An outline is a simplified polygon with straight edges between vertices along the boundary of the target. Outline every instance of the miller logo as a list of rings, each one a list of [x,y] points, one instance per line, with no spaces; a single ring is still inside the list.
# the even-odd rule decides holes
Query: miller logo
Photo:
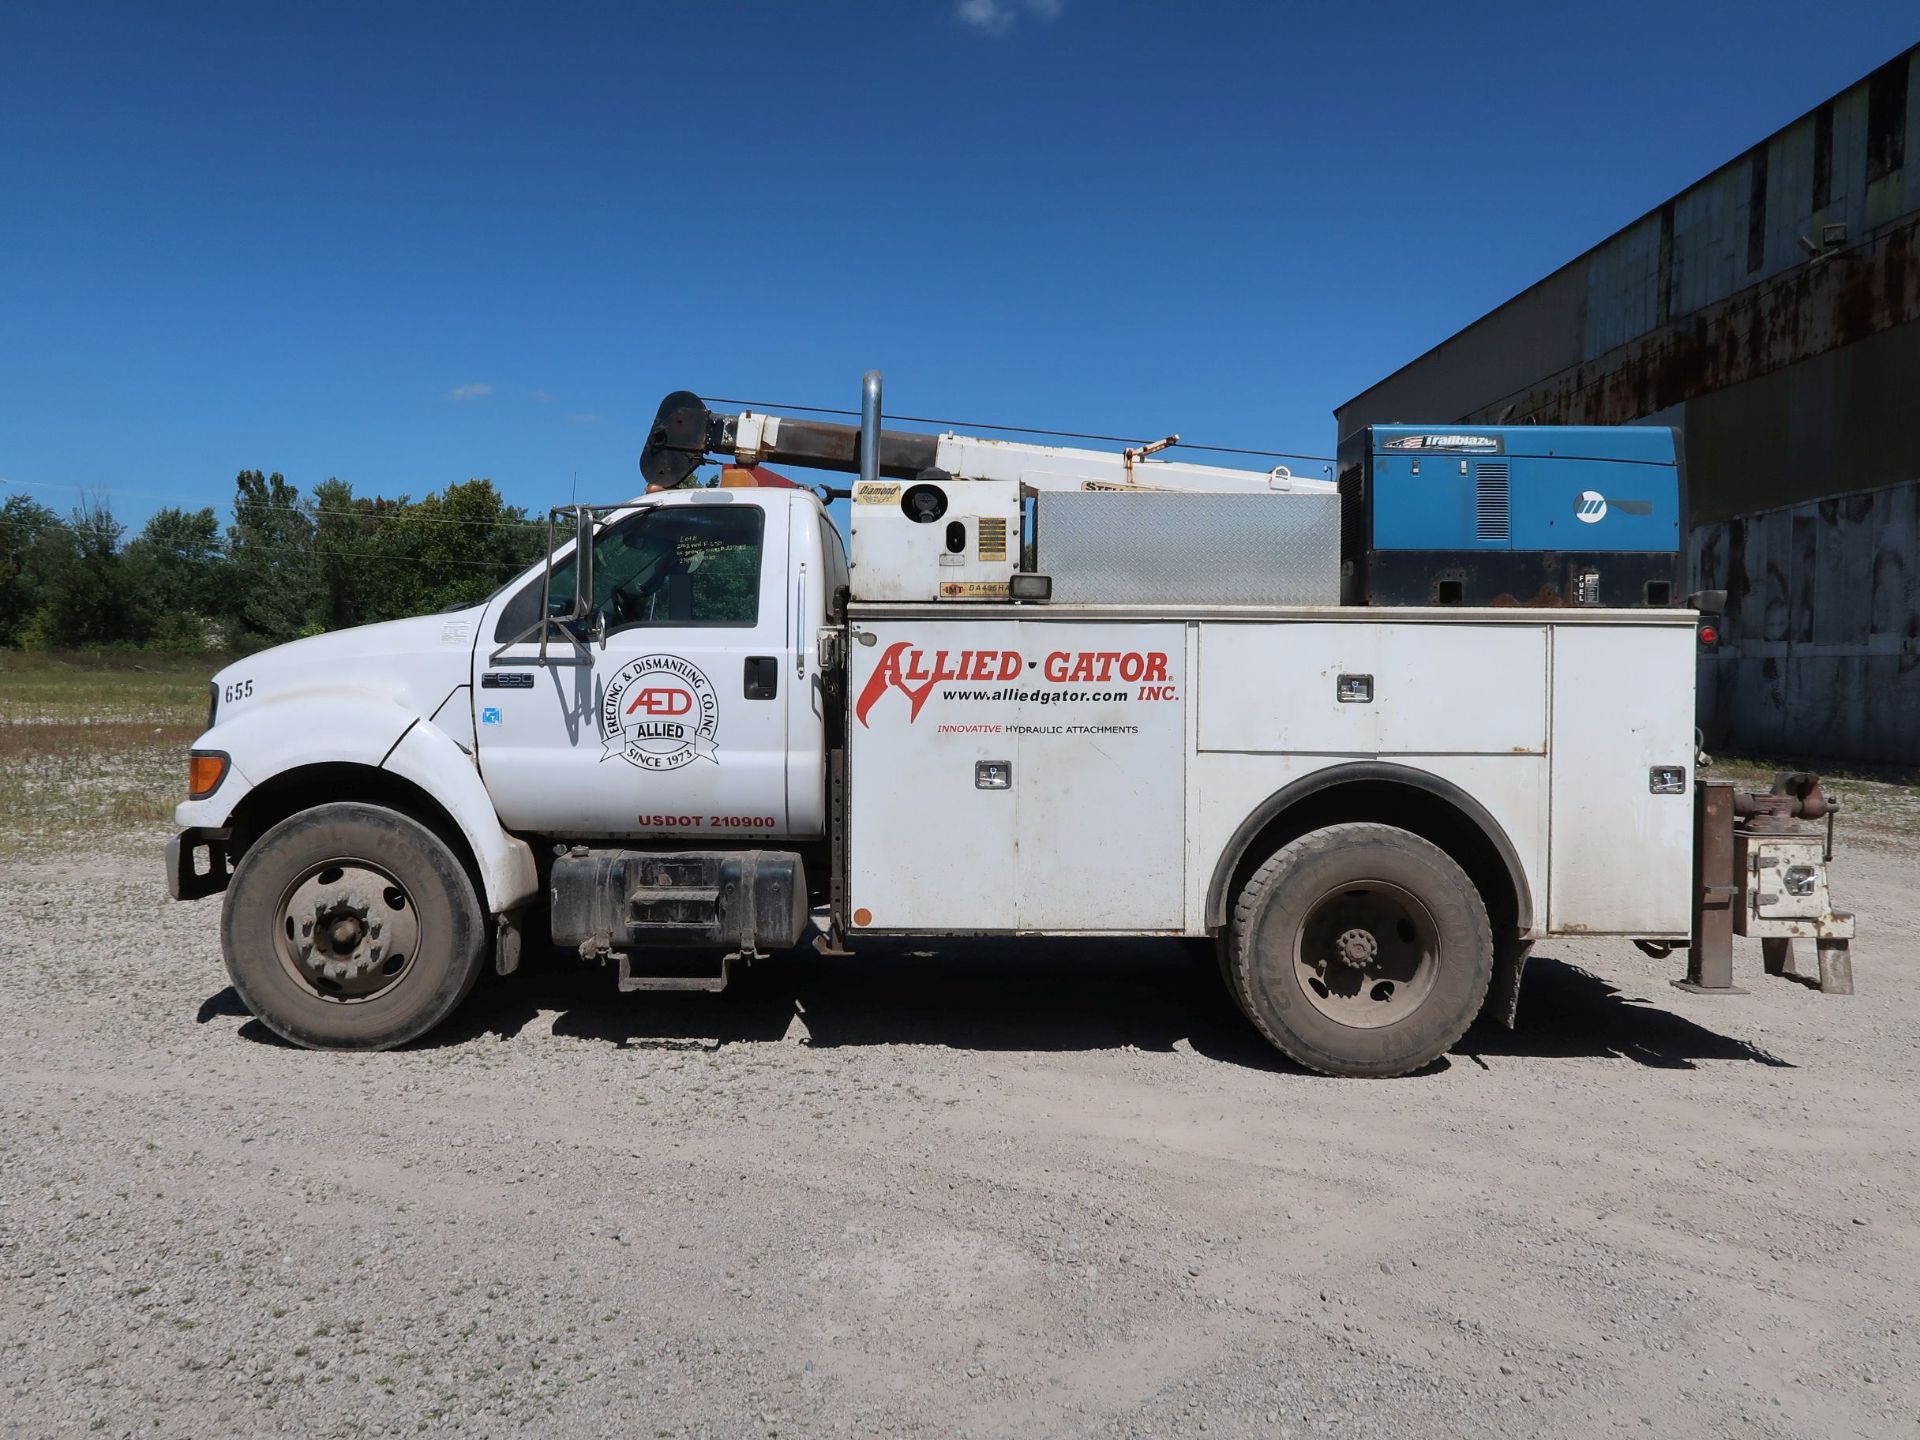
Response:
[[[1575,516],[1583,523],[1597,523],[1605,517],[1608,511],[1608,502],[1602,493],[1592,490],[1584,490],[1576,498],[1574,504]]]
[[[609,679],[601,704],[599,724],[604,746],[601,761],[618,756],[641,768],[656,771],[674,771],[701,757],[716,763],[717,695],[704,673],[684,658],[668,655],[649,655],[627,662]]]

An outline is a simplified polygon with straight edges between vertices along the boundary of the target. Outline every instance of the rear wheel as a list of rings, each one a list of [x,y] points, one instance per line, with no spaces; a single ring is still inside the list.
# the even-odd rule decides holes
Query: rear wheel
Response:
[[[273,827],[243,854],[228,889],[222,919],[223,948],[231,981],[252,1012],[281,1037],[310,1048],[384,1049],[416,1038],[440,1022],[464,999],[480,972],[485,940],[484,918],[470,878],[446,844],[416,821],[380,806],[340,802],[301,812]]]
[[[1379,824],[1345,824],[1310,833],[1283,847],[1257,869],[1238,899],[1229,944],[1229,981],[1242,1007],[1270,1042],[1296,1061],[1325,1074],[1390,1077],[1421,1067],[1445,1052],[1464,1032],[1482,1005],[1492,971],[1492,940],[1484,904],[1469,878],[1446,853],[1417,835]]]

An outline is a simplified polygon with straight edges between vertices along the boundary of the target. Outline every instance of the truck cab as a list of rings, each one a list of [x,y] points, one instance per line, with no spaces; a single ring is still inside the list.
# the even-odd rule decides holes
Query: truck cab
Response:
[[[570,942],[586,949],[637,924],[665,945],[793,944],[826,880],[827,747],[836,712],[817,637],[847,576],[846,550],[817,496],[799,488],[671,490],[590,515],[589,594],[577,595],[578,540],[471,608],[303,639],[234,663],[213,679],[208,729],[194,745],[190,789],[168,848],[169,889],[182,900],[226,891],[222,936],[241,995],[287,1037],[308,1045],[381,1047],[409,1040],[460,1002],[488,953],[502,970],[516,967],[529,914],[586,929]],[[680,855],[637,909],[624,870],[595,869],[589,850],[607,840]],[[781,857],[743,869],[736,855],[768,847]]]
[[[815,495],[800,489],[714,489],[667,492],[610,515],[593,538],[592,593],[582,618],[554,622],[569,644],[535,638],[546,605],[549,619],[574,612],[578,567],[570,556],[503,589],[480,612],[472,655],[473,753],[501,824],[508,831],[572,839],[721,837],[816,841],[825,834],[828,707],[815,642],[848,571],[843,544]]]

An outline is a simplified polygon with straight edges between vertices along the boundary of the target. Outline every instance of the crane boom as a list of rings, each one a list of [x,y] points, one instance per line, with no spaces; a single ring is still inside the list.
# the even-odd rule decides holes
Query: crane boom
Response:
[[[986,438],[949,431],[938,435],[880,429],[875,475],[901,479],[931,478],[929,472],[953,480],[1014,480],[1030,491],[1129,490],[1205,493],[1327,493],[1336,489],[1333,481],[1293,475],[1285,466],[1257,471],[1162,460],[1152,454],[1178,438],[1117,453]],[[677,486],[707,457],[724,456],[743,466],[779,462],[853,474],[861,470],[861,427],[757,413],[719,414],[690,392],[680,390],[663,399],[639,465],[650,486]]]

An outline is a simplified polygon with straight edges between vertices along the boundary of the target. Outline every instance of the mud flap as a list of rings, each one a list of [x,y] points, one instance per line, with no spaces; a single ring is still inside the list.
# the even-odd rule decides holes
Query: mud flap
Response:
[[[1509,941],[1496,945],[1492,975],[1479,1020],[1496,1022],[1509,1031],[1515,1026],[1523,970],[1534,944],[1530,941]]]
[[[497,975],[504,976],[515,973],[520,965],[525,941],[525,910],[517,910],[494,916],[495,925],[494,970]]]

